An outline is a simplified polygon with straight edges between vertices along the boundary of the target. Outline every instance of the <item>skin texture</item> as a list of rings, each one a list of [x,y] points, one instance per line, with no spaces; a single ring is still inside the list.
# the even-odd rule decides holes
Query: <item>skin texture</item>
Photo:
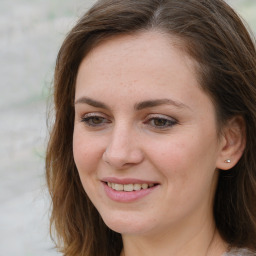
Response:
[[[230,168],[238,160],[240,153],[235,153],[231,164],[224,163],[225,157],[232,155],[231,150],[229,138],[239,141],[235,135],[218,136],[214,106],[209,96],[200,89],[195,69],[195,64],[182,50],[175,47],[169,37],[154,31],[131,35],[118,36],[98,45],[81,63],[77,77],[75,99],[75,119],[73,143],[74,158],[84,189],[108,226],[112,229],[122,234],[124,245],[123,255],[222,255],[227,246],[218,235],[212,214],[213,200],[218,177],[218,168]],[[106,178],[135,179],[150,181],[158,184],[150,194],[131,202],[118,202],[109,198],[105,191],[103,182]],[[168,98],[169,102],[155,106],[142,106],[141,102]]]

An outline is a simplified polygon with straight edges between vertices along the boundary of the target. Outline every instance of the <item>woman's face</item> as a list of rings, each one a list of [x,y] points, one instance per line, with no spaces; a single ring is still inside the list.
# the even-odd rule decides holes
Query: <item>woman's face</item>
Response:
[[[172,40],[168,37],[156,32],[146,32],[136,35],[126,35],[113,38],[96,47],[81,63],[77,77],[75,99],[75,116],[73,146],[74,158],[84,189],[107,225],[112,229],[123,234],[156,234],[176,229],[188,224],[197,225],[212,221],[212,207],[217,179],[216,163],[221,152],[221,143],[218,139],[216,128],[215,109],[209,97],[200,89],[195,70],[195,64],[184,52],[173,45]]]

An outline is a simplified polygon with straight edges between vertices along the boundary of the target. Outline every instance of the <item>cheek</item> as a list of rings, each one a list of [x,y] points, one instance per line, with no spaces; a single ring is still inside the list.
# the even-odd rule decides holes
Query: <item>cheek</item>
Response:
[[[190,139],[190,141],[178,139],[176,141],[172,141],[172,143],[166,143],[166,146],[156,145],[154,151],[151,156],[152,161],[157,169],[162,175],[165,192],[163,200],[167,201],[171,205],[176,206],[171,208],[168,206],[164,211],[167,219],[169,215],[176,216],[175,218],[181,218],[187,216],[188,213],[192,213],[196,209],[200,207],[207,207],[209,202],[211,202],[215,191],[215,181],[214,177],[215,169],[213,164],[209,162],[206,155],[213,156],[209,149],[209,145],[204,144],[198,145],[199,141]]]
[[[94,190],[97,186],[97,171],[99,164],[101,160],[101,155],[102,149],[101,151],[100,143],[97,143],[97,139],[95,140],[91,138],[91,136],[86,135],[83,131],[79,131],[79,129],[74,129],[73,142],[73,151],[74,159],[80,178],[82,184],[85,191],[91,200],[94,201],[97,193],[98,192]]]
[[[216,153],[214,145],[216,142],[208,140],[202,140],[200,135],[196,136],[175,136],[168,141],[168,140],[156,143],[154,143],[154,146],[151,145],[152,150],[147,154],[150,154],[149,158],[156,167],[168,180],[175,186],[179,186],[188,184],[188,186],[196,185],[205,180],[209,181],[211,178],[215,169]],[[172,181],[176,181],[173,184]]]
[[[101,158],[101,153],[102,151],[100,147],[99,143],[97,143],[97,140],[93,140],[91,139],[82,132],[75,128],[74,130],[73,141],[73,150],[74,160],[78,170],[79,174],[85,175],[90,173],[94,171],[96,167],[98,162]]]
[[[75,163],[80,174],[80,170],[84,163],[83,163],[85,158],[86,159],[88,158],[87,154],[89,153],[85,151],[83,140],[81,140],[81,137],[79,133],[76,129],[74,129],[73,142],[73,154]]]
[[[170,141],[166,140],[165,142],[159,143],[159,141],[152,146],[148,145],[151,147],[151,150],[148,150],[149,159],[151,159],[153,163],[157,166],[157,168],[165,172],[169,173],[176,172],[180,169],[187,164],[192,161],[193,158],[195,158],[195,152],[196,151],[192,150],[191,145],[189,145],[180,139],[178,138],[176,139],[171,139]]]

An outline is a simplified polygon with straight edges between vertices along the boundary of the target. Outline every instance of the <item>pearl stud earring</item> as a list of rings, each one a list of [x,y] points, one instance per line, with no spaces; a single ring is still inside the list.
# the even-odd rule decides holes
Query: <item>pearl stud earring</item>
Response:
[[[232,160],[228,159],[223,162],[227,163],[231,163],[231,161]]]

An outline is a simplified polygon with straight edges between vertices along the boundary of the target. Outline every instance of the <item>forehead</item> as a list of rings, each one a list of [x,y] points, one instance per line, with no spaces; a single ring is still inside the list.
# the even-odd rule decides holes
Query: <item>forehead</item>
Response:
[[[76,84],[75,100],[82,96],[96,99],[95,97],[101,101],[107,101],[111,100],[110,104],[121,105],[133,105],[137,102],[154,99],[160,99],[168,97],[187,105],[190,104],[190,109],[201,107],[200,102],[204,105],[210,105],[210,99],[201,88],[199,83],[194,60],[179,46],[177,41],[162,33],[151,31],[130,35],[124,35],[111,38],[95,47],[83,60],[79,68]]]
[[[131,78],[135,76],[138,67],[140,67],[140,75],[143,75],[143,72],[150,72],[152,77],[156,75],[160,76],[157,71],[161,70],[162,75],[174,71],[173,74],[175,76],[177,67],[182,66],[184,75],[186,70],[196,78],[197,78],[196,63],[185,51],[183,45],[185,44],[178,39],[157,31],[147,31],[129,35],[121,35],[112,37],[105,40],[92,49],[83,60],[80,66],[78,74],[78,81],[81,76],[88,80],[94,73],[98,72],[98,79],[102,79],[116,75],[121,79],[123,74],[129,72]]]
[[[121,61],[125,60],[125,58],[132,57],[137,58],[138,62],[138,56],[144,55],[144,58],[148,57],[152,58],[156,61],[158,59],[162,61],[162,58],[165,56],[170,55],[172,48],[175,48],[176,54],[179,54],[181,58],[187,61],[195,64],[196,63],[187,53],[186,45],[185,41],[175,36],[172,36],[164,32],[154,30],[150,31],[140,31],[132,34],[112,36],[107,38],[100,42],[95,45],[89,52],[84,59],[84,61],[91,59],[97,60],[100,58],[102,63],[105,57],[109,58],[110,56],[113,63],[115,56]]]
[[[76,83],[75,102],[82,98],[89,98],[105,104],[109,109],[115,113],[134,113],[135,106],[142,102],[163,99],[169,99],[180,104],[186,105],[190,112],[194,114],[196,120],[207,120],[207,115],[211,120],[215,119],[215,108],[209,96],[202,90],[197,78],[196,70],[194,61],[190,58],[186,52],[173,45],[171,40],[160,33],[151,32],[134,35],[130,35],[113,38],[99,45],[90,52],[84,59],[80,65]]]

